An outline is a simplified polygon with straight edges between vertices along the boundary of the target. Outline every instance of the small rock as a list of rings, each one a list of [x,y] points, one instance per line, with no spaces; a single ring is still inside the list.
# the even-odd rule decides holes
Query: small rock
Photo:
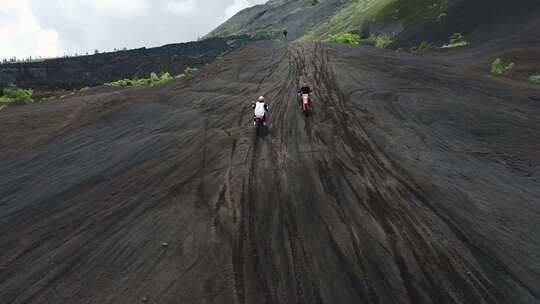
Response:
[[[169,243],[165,242],[164,241],[161,245],[163,246],[161,247],[168,247],[169,245]]]
[[[146,296],[142,298],[141,301],[143,303],[144,303],[148,302],[149,298],[148,300],[148,296],[147,298]]]

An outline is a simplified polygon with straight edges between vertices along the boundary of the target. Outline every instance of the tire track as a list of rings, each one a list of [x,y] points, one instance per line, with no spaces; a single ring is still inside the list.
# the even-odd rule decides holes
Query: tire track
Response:
[[[467,302],[481,299],[488,303],[498,303],[498,295],[493,292],[494,287],[482,272],[467,261],[471,255],[467,258],[461,256],[451,248],[439,249],[425,241],[424,233],[431,233],[428,222],[432,221],[424,218],[425,211],[407,211],[410,207],[401,206],[391,202],[414,202],[418,209],[424,200],[415,193],[409,190],[411,186],[402,182],[406,178],[399,175],[392,162],[386,159],[384,155],[376,149],[365,132],[361,122],[361,118],[354,115],[354,111],[346,101],[347,97],[342,94],[329,66],[331,59],[330,52],[316,45],[314,52],[318,52],[313,62],[318,68],[316,75],[317,82],[324,89],[325,95],[320,96],[327,106],[332,106],[327,110],[332,112],[336,132],[343,140],[343,146],[350,146],[352,151],[361,152],[349,156],[348,161],[355,166],[359,172],[368,168],[368,181],[372,186],[367,189],[372,192],[367,196],[375,199],[370,205],[377,222],[383,225],[385,232],[390,238],[391,250],[405,286],[412,301],[419,300],[420,296],[415,287],[409,283],[413,280],[408,270],[408,266],[401,258],[401,254],[396,245],[402,239],[408,240],[409,248],[415,253],[418,258],[433,250],[437,251],[437,256],[418,260],[424,266],[420,269],[430,269],[437,277],[432,277],[430,272],[423,270],[423,275],[427,277],[433,291],[431,297],[435,298],[439,295],[452,294],[451,290],[462,293],[463,299]],[[346,211],[340,206],[340,213],[346,227],[352,227],[350,220],[345,218]],[[444,257],[450,265],[464,269],[455,269],[444,264],[430,264]],[[460,298],[445,298],[443,302],[460,302]],[[394,180],[392,188],[385,187],[386,181]],[[451,286],[438,285],[444,281],[453,282]],[[415,219],[404,222],[406,214]],[[352,231],[348,231],[351,236],[351,243],[355,244]],[[417,231],[417,227],[423,227],[423,232]],[[455,234],[445,238],[456,238]],[[452,255],[447,254],[445,250],[450,250]],[[428,239],[438,239],[435,235]],[[399,302],[396,297],[391,302]],[[378,188],[389,194],[383,194]],[[444,222],[439,219],[439,226]]]

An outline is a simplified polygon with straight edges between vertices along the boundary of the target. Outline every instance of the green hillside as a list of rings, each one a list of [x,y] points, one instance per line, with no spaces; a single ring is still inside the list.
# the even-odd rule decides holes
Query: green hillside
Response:
[[[311,41],[324,40],[333,35],[348,32],[362,32],[364,35],[386,33],[390,35],[398,35],[409,26],[429,22],[436,22],[445,18],[448,0],[289,0],[272,0],[265,4],[252,7],[243,10],[228,20],[203,38],[220,37],[247,34],[254,36],[273,38],[279,38],[284,30],[288,31],[291,39],[303,41]]]
[[[276,38],[280,37],[283,31],[288,30],[290,39],[296,39],[302,36],[309,30],[336,12],[348,0],[296,0],[292,1],[280,0],[272,0],[263,5],[259,5],[245,9],[241,11],[214,30],[203,38],[224,37],[234,35],[242,35],[246,34],[254,36],[261,36],[271,38]]]
[[[516,4],[502,0],[377,0],[272,0],[263,5],[255,6],[241,11],[209,34],[206,37],[221,37],[244,34],[273,39],[282,38],[282,30],[288,30],[290,39],[304,42],[315,41],[341,41],[351,32],[355,37],[354,41],[358,40],[378,46],[406,49],[428,47],[432,45],[458,45],[463,46],[493,39],[500,39],[501,35],[511,35],[528,21],[531,14],[537,14],[540,7],[538,0],[519,0]],[[459,33],[464,40],[457,44],[449,42],[449,37]]]
[[[377,12],[383,8],[390,0],[357,0],[355,1],[349,1],[325,20],[318,24],[302,36],[299,40],[304,41],[322,40],[329,36],[343,32],[356,31],[360,31],[363,25],[376,17]]]
[[[447,0],[351,0],[333,13],[333,14],[310,30],[299,39],[305,41],[323,40],[330,36],[344,32],[357,31],[367,34],[370,32],[387,32],[397,35],[407,27],[413,25],[428,22],[440,20],[445,17],[445,13],[447,8]]]

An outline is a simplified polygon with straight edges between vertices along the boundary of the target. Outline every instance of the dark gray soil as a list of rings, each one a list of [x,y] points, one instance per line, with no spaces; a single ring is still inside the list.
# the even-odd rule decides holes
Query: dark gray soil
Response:
[[[10,107],[0,113],[0,303],[491,303],[540,303],[540,86],[512,79],[496,79],[444,53],[422,56],[348,46],[282,44],[262,42],[245,46],[193,76],[156,88],[113,91],[97,89],[54,103]],[[256,137],[252,122],[251,101],[263,93],[271,105],[268,134]],[[308,118],[301,114],[295,92],[299,78],[308,76],[314,84],[314,112]]]
[[[456,32],[464,35],[466,40],[474,46],[484,42],[499,39],[498,44],[515,44],[514,37],[526,35],[536,35],[537,42],[540,34],[540,2],[536,0],[516,0],[512,1],[500,0],[449,0],[445,18],[423,20],[418,16],[410,20],[391,46],[395,48],[417,46],[423,41],[439,46],[448,43],[449,36]]]

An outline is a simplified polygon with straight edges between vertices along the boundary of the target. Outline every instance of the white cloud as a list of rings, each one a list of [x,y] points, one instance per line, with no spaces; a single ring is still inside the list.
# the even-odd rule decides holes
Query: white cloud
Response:
[[[91,0],[90,2],[95,10],[99,15],[111,18],[115,18],[120,19],[129,18],[139,16],[143,16],[147,13],[149,6],[147,0]]]
[[[114,48],[127,48],[150,47],[195,40],[214,29],[223,21],[242,9],[255,4],[261,4],[267,0],[83,0],[0,0],[0,58],[6,57],[43,56],[58,56],[69,54],[92,52],[95,48],[104,51],[110,51]]]
[[[31,56],[35,57],[38,55],[45,57],[51,57],[60,55],[61,51],[58,44],[58,35],[54,30],[43,28],[39,23],[26,0],[1,1],[2,9],[0,13],[0,58],[12,57],[25,58]]]
[[[165,8],[170,11],[177,14],[182,15],[188,15],[198,13],[199,10],[197,5],[194,0],[170,0],[165,4]]]

